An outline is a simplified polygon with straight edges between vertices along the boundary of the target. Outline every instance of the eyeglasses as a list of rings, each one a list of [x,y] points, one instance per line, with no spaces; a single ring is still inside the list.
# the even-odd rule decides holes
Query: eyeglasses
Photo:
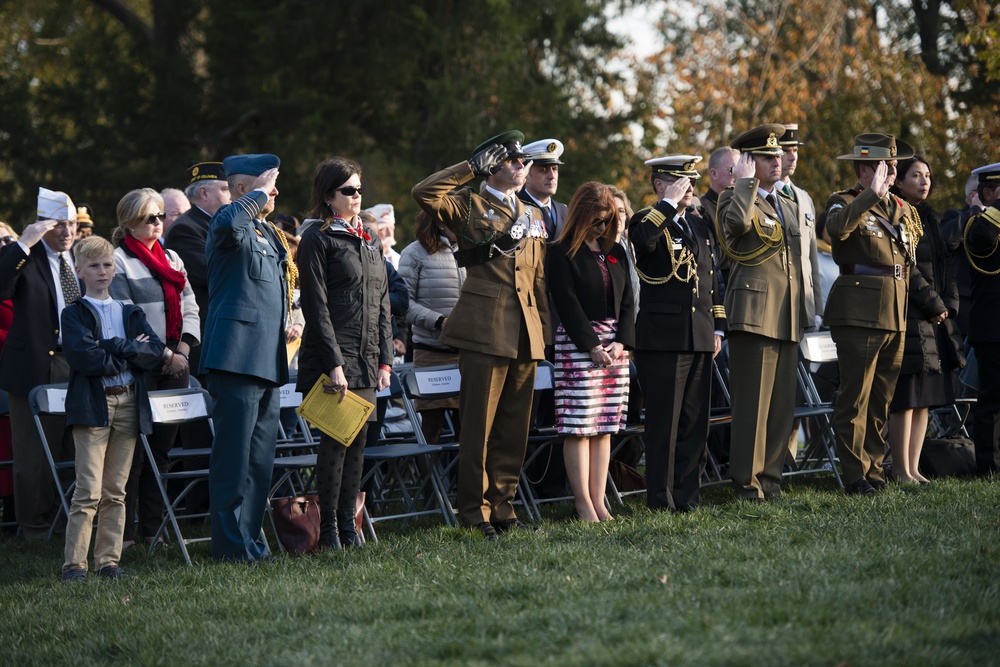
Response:
[[[347,186],[343,187],[334,189],[334,191],[339,192],[348,197],[352,197],[356,194],[360,195],[362,192],[362,186]]]
[[[158,221],[163,222],[166,217],[166,212],[158,212],[158,213],[146,215],[147,216],[140,216],[139,221],[143,222],[148,225],[155,225]]]

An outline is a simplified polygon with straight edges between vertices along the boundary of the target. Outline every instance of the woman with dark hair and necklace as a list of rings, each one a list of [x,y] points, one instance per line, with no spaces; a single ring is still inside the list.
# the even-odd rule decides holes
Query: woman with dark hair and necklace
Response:
[[[389,386],[392,357],[392,334],[386,268],[378,233],[361,223],[361,167],[355,162],[335,156],[320,163],[315,170],[309,218],[302,223],[298,257],[302,308],[306,324],[299,356],[297,390],[306,394],[324,372],[331,378],[323,391],[345,395],[348,389],[374,405],[377,392]],[[326,435],[321,436],[317,459],[316,475],[321,517],[319,547],[335,550],[363,545],[355,526],[356,500],[359,492],[367,430],[377,417],[373,410],[366,424],[348,448]]]
[[[584,522],[598,522],[612,519],[604,503],[610,455],[610,437],[624,425],[629,386],[629,363],[626,351],[634,342],[634,302],[625,249],[615,241],[618,234],[617,205],[611,189],[602,183],[588,182],[579,188],[570,202],[565,223],[557,240],[547,250],[546,277],[553,303],[561,322],[555,333],[555,401],[558,433],[564,436],[563,452],[567,473],[575,498],[576,513]]]

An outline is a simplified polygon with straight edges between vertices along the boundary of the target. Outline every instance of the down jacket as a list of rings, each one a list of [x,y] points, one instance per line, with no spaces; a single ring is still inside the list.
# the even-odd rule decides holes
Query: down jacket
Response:
[[[912,291],[914,287],[911,279],[911,299],[907,319],[901,375],[938,372],[964,367],[963,335],[959,332],[955,319],[959,306],[959,299],[957,283],[949,265],[947,239],[943,238],[938,213],[927,202],[920,202],[915,207],[920,216],[924,233],[917,244],[915,254],[919,271],[931,288],[924,294],[916,294]],[[936,330],[943,326],[947,334],[948,346],[944,349],[939,349]],[[948,318],[939,326],[929,320],[944,310],[948,310]]]
[[[458,266],[451,246],[445,245],[434,254],[429,254],[421,242],[415,241],[402,250],[398,270],[406,283],[409,296],[409,306],[405,319],[411,326],[411,341],[445,350],[450,349],[438,341],[441,331],[437,326],[437,320],[450,314],[461,293],[461,288],[466,276],[466,269]]]

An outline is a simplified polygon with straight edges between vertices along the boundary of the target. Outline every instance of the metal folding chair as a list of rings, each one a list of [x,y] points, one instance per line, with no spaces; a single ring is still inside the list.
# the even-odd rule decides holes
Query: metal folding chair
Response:
[[[35,386],[29,393],[28,401],[43,448],[44,453],[51,469],[53,479],[60,501],[60,506],[49,532],[49,539],[51,539],[60,513],[68,518],[72,496],[76,486],[75,474],[72,482],[65,484],[60,477],[60,472],[75,471],[75,460],[55,461],[51,447],[46,437],[41,420],[43,416],[65,415],[65,402],[68,383],[59,383]]]
[[[796,377],[805,402],[795,407],[795,416],[808,424],[808,439],[796,463],[798,470],[784,473],[785,478],[821,472],[832,472],[839,486],[843,489],[843,482],[837,466],[836,440],[831,421],[833,404],[822,399],[813,375],[821,364],[834,362],[838,359],[830,331],[806,334],[800,344],[800,358]]]

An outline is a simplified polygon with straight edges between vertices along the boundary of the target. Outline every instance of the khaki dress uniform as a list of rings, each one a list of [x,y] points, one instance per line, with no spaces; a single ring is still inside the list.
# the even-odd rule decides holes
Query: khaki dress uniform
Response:
[[[737,499],[756,500],[780,496],[781,474],[794,417],[798,355],[797,344],[806,326],[801,246],[798,208],[794,200],[778,190],[777,202],[780,212],[760,195],[756,178],[742,178],[719,196],[717,223],[720,244],[733,261],[725,296],[725,311],[728,319],[732,421],[730,474]]]
[[[458,262],[466,266],[468,276],[440,337],[441,343],[458,349],[461,376],[460,407],[462,421],[458,481],[458,513],[463,525],[475,526],[484,522],[499,523],[516,518],[512,504],[517,488],[528,436],[536,363],[543,358],[549,318],[544,272],[545,249],[544,224],[539,211],[512,197],[515,211],[488,191],[479,194],[468,188],[452,193],[475,176],[468,161],[464,161],[436,173],[415,186],[411,193],[423,209],[447,225],[458,236]]]
[[[919,216],[912,206],[892,195],[880,199],[874,191],[859,184],[853,189],[832,194],[827,203],[827,229],[831,237],[832,254],[841,271],[830,292],[824,314],[824,322],[829,325],[838,353],[840,380],[832,420],[845,482],[848,487],[865,479],[878,485],[885,482],[882,466],[887,446],[885,431],[889,405],[900,369],[908,303],[911,294],[925,294],[929,287],[920,276],[910,280],[910,273],[916,270],[912,260],[912,249],[920,233]]]

